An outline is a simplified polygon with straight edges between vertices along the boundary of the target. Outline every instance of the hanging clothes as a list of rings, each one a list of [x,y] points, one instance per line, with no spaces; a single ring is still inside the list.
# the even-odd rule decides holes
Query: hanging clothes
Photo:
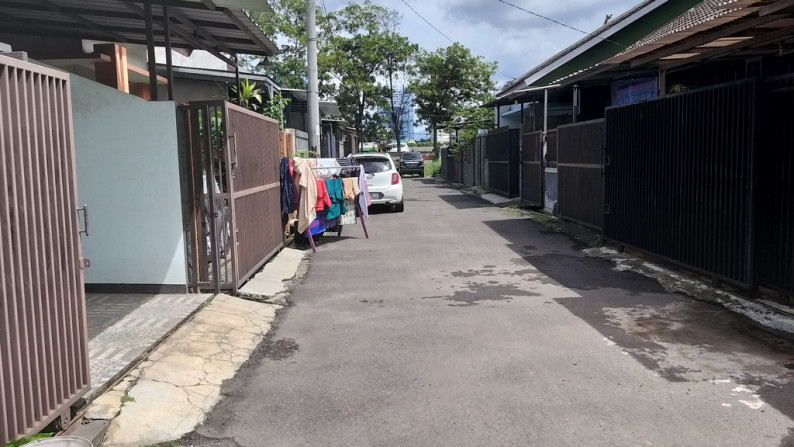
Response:
[[[352,158],[338,158],[337,161],[340,167],[341,167],[339,175],[341,177],[349,177],[355,175],[355,169],[352,167],[356,166]]]
[[[317,159],[317,169],[315,173],[317,179],[328,179],[334,176],[339,174],[340,166],[336,159],[326,158]]]
[[[357,223],[356,217],[355,200],[346,198],[344,202],[346,207],[346,212],[339,217],[340,223],[343,225],[351,225]]]
[[[323,233],[327,230],[326,228],[324,219],[321,217],[316,217],[311,223],[308,228],[311,235],[315,235]]]
[[[321,179],[317,179],[316,182],[317,195],[317,199],[315,205],[315,211],[323,211],[332,205],[332,202],[327,190],[326,181]]]
[[[313,168],[316,167],[316,159],[294,158],[294,171],[297,183],[300,189],[300,200],[298,208],[298,225],[297,229],[298,233],[304,233],[311,223],[316,217],[315,205],[317,201],[317,183]]]
[[[359,186],[360,192],[358,200],[360,205],[361,215],[362,218],[369,218],[368,210],[368,206],[370,205],[370,199],[366,179],[366,175],[362,166],[359,170]]]
[[[281,198],[281,209],[283,214],[288,214],[294,209],[294,186],[290,164],[290,159],[287,157],[283,157],[280,163],[280,170],[279,168],[280,176]]]
[[[342,179],[338,178],[326,179],[325,182],[326,187],[331,203],[331,205],[325,209],[325,215],[326,219],[334,219],[346,211],[344,204],[344,197],[342,192],[343,184]]]
[[[342,178],[343,186],[343,195],[346,200],[352,200],[356,198],[360,192],[358,176],[354,178]]]

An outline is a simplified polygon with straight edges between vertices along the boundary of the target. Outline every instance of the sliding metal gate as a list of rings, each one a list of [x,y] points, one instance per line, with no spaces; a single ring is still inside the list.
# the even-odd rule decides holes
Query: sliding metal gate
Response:
[[[753,231],[756,86],[755,81],[741,81],[640,103],[606,109],[606,149],[605,184],[606,206],[604,233],[606,238],[692,268],[717,278],[748,287],[753,279]]]
[[[794,296],[794,124],[794,88],[794,73],[770,78],[766,80],[764,101],[761,114],[764,118],[760,126],[762,132],[758,163],[762,168],[762,174],[758,176],[757,239],[756,256],[758,285],[768,287],[785,293],[790,297]]]
[[[76,180],[69,75],[32,64],[0,56],[0,186],[0,311],[0,444],[39,431],[56,418],[69,419],[71,405],[90,389],[87,341],[87,326],[76,198]]]
[[[489,182],[488,189],[507,197],[515,197],[520,194],[519,169],[520,165],[519,142],[519,131],[515,129],[509,129],[505,127],[489,131],[486,141],[486,149],[488,161]]]
[[[599,119],[560,126],[557,128],[558,136],[558,164],[558,210],[564,218],[598,230],[602,229],[604,208],[602,162],[605,140],[604,119]]]
[[[276,121],[223,101],[193,102],[180,108],[186,191],[186,223],[189,288],[235,291],[283,246],[279,180],[279,129]]]
[[[521,200],[533,206],[542,207],[544,203],[543,178],[543,145],[542,143],[543,131],[530,131],[531,125],[525,124],[523,128],[522,135],[521,192]]]

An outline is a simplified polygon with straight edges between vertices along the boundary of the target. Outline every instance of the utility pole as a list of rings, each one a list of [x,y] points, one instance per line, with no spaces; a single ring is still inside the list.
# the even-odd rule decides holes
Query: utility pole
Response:
[[[307,95],[308,105],[308,121],[307,125],[309,137],[309,149],[319,153],[320,139],[319,93],[317,67],[317,45],[316,16],[315,0],[306,0],[307,39],[308,85]]]

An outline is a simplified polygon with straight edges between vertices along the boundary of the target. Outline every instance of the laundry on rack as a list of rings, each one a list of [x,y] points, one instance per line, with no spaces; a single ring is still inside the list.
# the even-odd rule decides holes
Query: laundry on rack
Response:
[[[279,174],[280,174],[281,208],[283,214],[287,214],[291,213],[295,206],[295,190],[292,171],[291,160],[289,157],[283,157],[280,163]]]
[[[341,225],[352,225],[357,223],[356,216],[355,203],[354,199],[347,199],[347,197],[344,202],[346,208],[346,212],[338,217]]]
[[[315,204],[315,211],[323,211],[332,205],[332,202],[327,190],[327,186],[326,181],[321,179],[316,179],[317,191],[317,200]]]
[[[359,183],[359,177],[353,178],[342,178],[343,186],[343,195],[345,199],[353,200],[357,197],[360,192]]]
[[[337,161],[340,167],[342,167],[340,170],[340,176],[345,177],[353,176],[357,173],[353,167],[356,166],[352,158],[338,158]]]
[[[315,174],[316,178],[321,179],[328,179],[340,174],[340,166],[337,160],[330,158],[318,158],[317,161],[317,169],[315,170]]]
[[[361,216],[359,217],[365,218],[369,218],[368,210],[368,206],[371,204],[366,180],[366,175],[364,169],[360,167],[359,172],[359,183],[360,193],[358,197],[360,208]]]
[[[325,219],[333,219],[344,213],[346,211],[344,203],[343,188],[343,181],[341,178],[325,179],[326,188],[331,204],[325,210]]]
[[[327,230],[324,218],[320,217],[316,217],[311,223],[308,228],[311,235],[315,235],[323,233]]]
[[[300,191],[300,199],[298,209],[298,224],[297,231],[301,233],[305,232],[316,216],[315,206],[317,202],[317,181],[314,173],[314,169],[317,165],[317,159],[297,158],[293,159],[294,172]]]

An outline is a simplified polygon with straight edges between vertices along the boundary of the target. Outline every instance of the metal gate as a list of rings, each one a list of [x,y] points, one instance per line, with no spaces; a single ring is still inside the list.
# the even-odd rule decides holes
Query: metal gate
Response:
[[[546,146],[544,160],[545,160],[543,185],[544,197],[544,210],[549,213],[557,213],[558,185],[558,171],[557,167],[558,157],[558,134],[557,129],[546,132],[545,139]]]
[[[605,214],[604,233],[606,238],[692,268],[717,278],[748,287],[753,279],[753,231],[756,86],[755,81],[740,81],[630,105],[608,108],[606,112]]]
[[[598,230],[602,229],[604,206],[602,168],[602,162],[605,139],[604,119],[558,126],[558,209],[563,218]]]
[[[226,290],[235,291],[283,246],[279,180],[279,129],[276,121],[223,101],[193,102],[180,108],[186,192],[186,224],[189,287],[197,289]]]
[[[69,75],[32,64],[0,56],[0,186],[0,269],[0,444],[38,431],[60,416],[68,419],[71,405],[90,389],[87,330],[79,222],[77,215],[75,161]]]
[[[488,161],[489,182],[488,189],[507,197],[515,197],[519,195],[519,166],[520,162],[519,145],[519,130],[503,127],[489,132],[486,141],[486,149]]]
[[[766,79],[764,102],[760,108],[763,119],[761,125],[762,133],[758,164],[763,170],[763,175],[758,176],[757,238],[756,255],[758,285],[769,287],[794,297],[794,125],[794,109],[794,74],[786,74]]]
[[[531,125],[527,123],[523,125],[522,136],[522,157],[521,188],[521,200],[533,206],[542,207],[544,202],[543,183],[543,145],[542,143],[543,131],[530,131]]]

